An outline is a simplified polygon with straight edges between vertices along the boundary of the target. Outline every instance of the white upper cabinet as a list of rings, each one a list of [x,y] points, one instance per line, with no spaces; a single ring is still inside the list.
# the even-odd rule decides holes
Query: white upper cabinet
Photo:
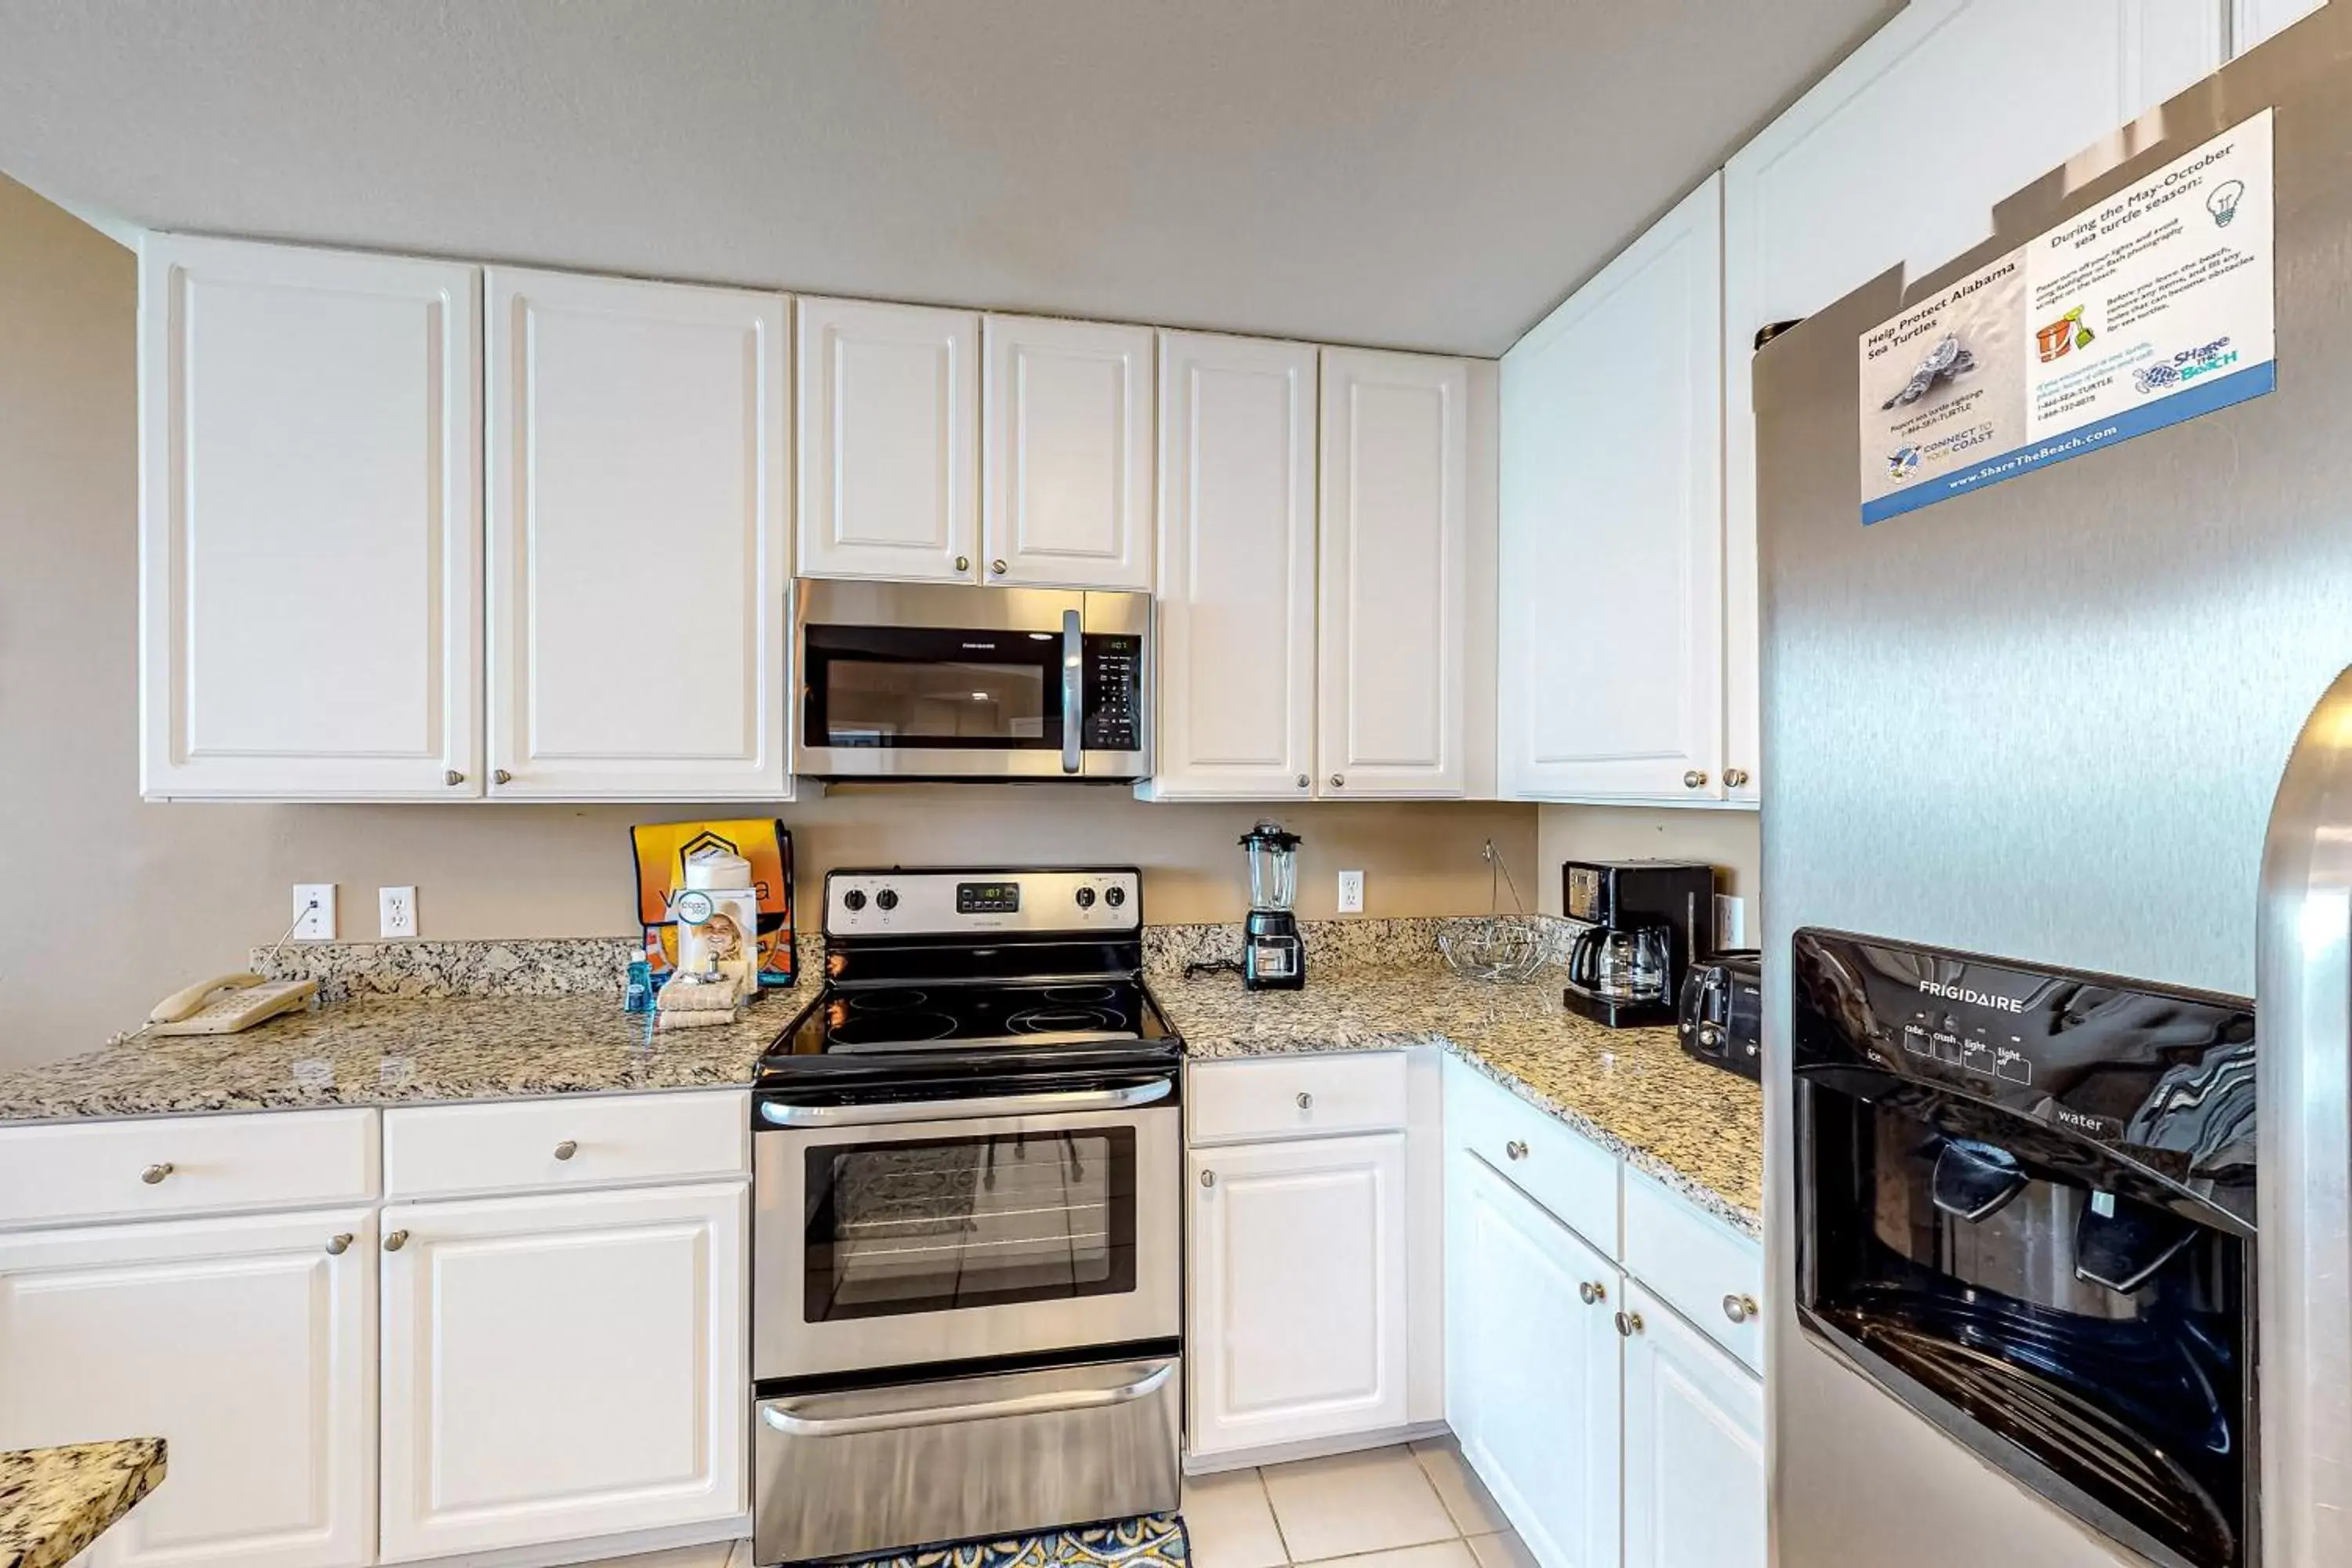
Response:
[[[2226,0],[1914,0],[1733,158],[1724,169],[1727,543],[1728,668],[1727,766],[1757,773],[1756,465],[1749,361],[1759,328],[1808,316],[1898,264],[1920,277],[1989,237],[1997,202],[2223,63]],[[1985,84],[2014,79],[2019,62],[2044,59],[2061,37],[2065,64],[2032,92],[1969,98],[1966,134],[1951,140],[1927,169],[1920,162],[1921,137],[1936,135],[1939,108]]]
[[[461,798],[481,793],[481,456],[478,272],[469,266],[151,234],[141,247],[142,790],[148,797]]]
[[[1147,590],[1152,574],[1153,332],[1150,328],[992,314],[985,318],[983,549],[988,583],[1019,586]]]
[[[1676,1317],[1673,1310],[1640,1286],[1628,1286],[1628,1328],[1624,1354],[1624,1568],[1764,1568],[1768,1561],[1767,1476],[1764,1450],[1765,1394],[1761,1380]],[[1705,1477],[1706,1506],[1691,1507],[1693,1477]]]
[[[513,1548],[734,1517],[746,1508],[748,1191],[737,1184],[387,1206],[383,1275],[382,1558],[389,1562]]]
[[[2326,0],[2233,0],[2231,42],[2233,54],[2242,55],[2320,7]]]
[[[803,574],[924,581],[977,581],[980,545],[978,457],[980,317],[974,312],[802,297],[798,308],[798,569]]]
[[[1501,790],[1519,798],[1720,798],[1723,658],[1720,178],[1711,178],[1518,343],[1502,361],[1499,715]]]
[[[1310,345],[1167,331],[1160,341],[1160,489],[1155,653],[1158,726],[1152,793],[1159,798],[1303,798],[1311,794],[1316,677],[1316,468],[1317,351]]]
[[[778,799],[787,795],[787,301],[778,295],[495,268],[488,276],[489,628],[491,793],[501,797]]]
[[[358,1209],[71,1228],[0,1237],[0,1450],[153,1435],[168,1442],[166,1481],[96,1545],[89,1568],[350,1568],[374,1561],[376,1328],[374,1214]]]
[[[1321,354],[1318,792],[1323,797],[1460,797],[1466,789],[1465,733],[1467,541],[1466,365],[1461,360],[1351,349],[1326,349]]]

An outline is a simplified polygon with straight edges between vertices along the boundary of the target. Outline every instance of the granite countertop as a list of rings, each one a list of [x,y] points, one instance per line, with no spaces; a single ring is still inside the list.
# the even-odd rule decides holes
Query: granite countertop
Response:
[[[735,1025],[655,1033],[651,1016],[623,1013],[611,994],[477,997],[364,997],[291,1015],[233,1035],[140,1037],[91,1053],[0,1075],[0,1122],[484,1100],[577,1093],[636,1092],[749,1085],[759,1056],[814,992],[807,986],[761,995]]]
[[[1516,985],[1468,981],[1433,963],[1401,969],[1361,966],[1311,968],[1303,990],[1247,992],[1235,975],[1153,974],[1152,990],[1195,1060],[1309,1051],[1343,1051],[1437,1045],[1750,1237],[1761,1235],[1762,1099],[1758,1085],[1684,1055],[1670,1026],[1613,1030],[1566,1011],[1558,975]]]
[[[0,1568],[62,1568],[100,1537],[154,1488],[165,1472],[165,1444],[162,1438],[146,1437],[0,1453]]]

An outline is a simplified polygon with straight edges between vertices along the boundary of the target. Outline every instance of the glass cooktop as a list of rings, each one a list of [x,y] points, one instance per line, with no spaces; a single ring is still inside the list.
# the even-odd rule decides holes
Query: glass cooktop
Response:
[[[911,984],[825,990],[769,1051],[769,1062],[814,1057],[921,1055],[999,1048],[1013,1051],[1166,1041],[1171,1034],[1143,986],[1132,978],[1089,977],[1050,982]]]

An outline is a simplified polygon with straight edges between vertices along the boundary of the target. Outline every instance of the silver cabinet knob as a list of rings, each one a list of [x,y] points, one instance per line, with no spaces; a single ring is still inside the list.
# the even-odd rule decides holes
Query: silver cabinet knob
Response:
[[[1330,777],[1329,782],[1332,787],[1338,788],[1344,786],[1344,774],[1334,773]]]
[[[1702,788],[1707,784],[1708,774],[1702,771],[1694,770],[1685,773],[1683,778],[1683,782],[1685,787],[1694,790]]]
[[[383,1244],[384,1250],[388,1252],[397,1252],[404,1247],[411,1234],[405,1229],[395,1229],[384,1237]]]
[[[559,1161],[568,1161],[573,1158],[579,1149],[576,1141],[566,1140],[558,1143],[553,1150],[553,1157]]]
[[[1743,787],[1748,784],[1750,775],[1746,770],[1738,768],[1727,768],[1724,776],[1726,785],[1735,788]]]
[[[1308,789],[1310,783],[1310,778],[1308,774],[1303,773],[1297,775],[1297,785],[1299,789]]]
[[[1742,1324],[1756,1317],[1759,1310],[1758,1302],[1751,1297],[1742,1294],[1731,1294],[1723,1298],[1722,1308],[1727,1317],[1733,1324]]]
[[[1629,1338],[1643,1332],[1644,1328],[1643,1318],[1639,1312],[1629,1313],[1620,1310],[1614,1316],[1615,1326],[1622,1336]]]
[[[970,571],[971,566],[970,557],[959,554],[954,561],[954,569],[960,573]]]
[[[500,784],[510,784],[513,780],[513,775],[507,769],[500,768],[494,770],[493,778],[494,782]]]
[[[355,1239],[352,1233],[340,1233],[331,1237],[324,1249],[331,1256],[341,1256],[348,1250]]]
[[[1213,1170],[1202,1170],[1200,1174],[1200,1184],[1204,1188],[1211,1188],[1214,1186],[1216,1179]]]
[[[158,1185],[173,1173],[175,1167],[172,1163],[164,1162],[151,1164],[142,1171],[141,1177],[142,1182],[150,1185]]]
[[[1528,1156],[1529,1152],[1528,1144],[1521,1141],[1513,1140],[1507,1142],[1505,1152],[1508,1159],[1515,1162],[1525,1160]]]
[[[445,784],[453,787],[463,784],[466,781],[465,773],[452,769],[445,772]]]
[[[1604,1283],[1589,1281],[1579,1284],[1579,1296],[1587,1306],[1596,1305],[1607,1301],[1607,1291]]]
[[[991,561],[990,569],[992,574],[997,575],[1003,575],[1007,570],[1007,563],[1002,558]]]
[[[1313,1102],[1313,1098],[1310,1092],[1301,1091],[1295,1096],[1297,1107],[1303,1110],[1311,1109]]]

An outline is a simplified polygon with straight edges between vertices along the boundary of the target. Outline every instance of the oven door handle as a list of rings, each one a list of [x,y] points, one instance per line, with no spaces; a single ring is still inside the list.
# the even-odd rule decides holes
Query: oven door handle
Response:
[[[1030,1417],[1112,1407],[1150,1396],[1161,1389],[1174,1373],[1178,1363],[1173,1359],[1159,1363],[1142,1376],[1110,1386],[1039,1392],[974,1403],[832,1417],[798,1415],[793,1406],[838,1396],[817,1395],[803,1402],[788,1398],[761,1402],[760,1418],[772,1429],[784,1435],[809,1437],[834,1437],[922,1426],[1012,1417]]]
[[[996,1098],[887,1103],[814,1106],[761,1102],[759,1110],[763,1121],[782,1128],[827,1128],[1128,1110],[1166,1099],[1173,1089],[1171,1079],[1158,1079],[1144,1083],[1111,1089],[1056,1091]]]
[[[1063,612],[1061,695],[1063,715],[1061,764],[1064,773],[1076,774],[1082,767],[1083,689],[1084,644],[1082,616],[1077,609],[1067,609]]]

